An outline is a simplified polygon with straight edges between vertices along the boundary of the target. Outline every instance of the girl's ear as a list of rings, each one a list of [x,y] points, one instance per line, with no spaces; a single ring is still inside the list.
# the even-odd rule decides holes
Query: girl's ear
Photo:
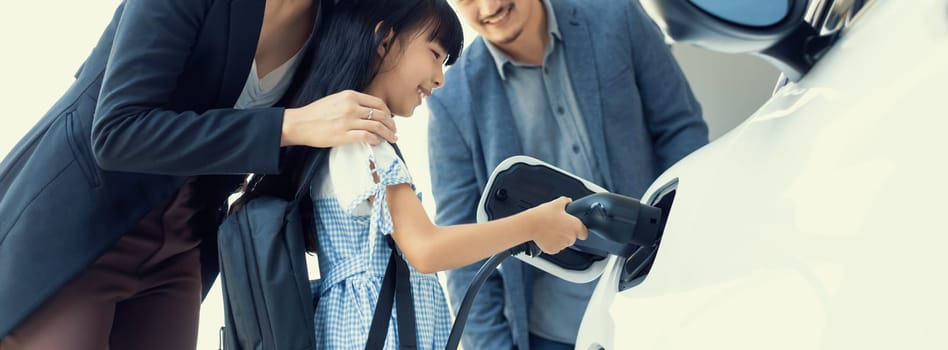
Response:
[[[391,47],[394,39],[394,31],[390,28],[385,35],[377,48],[377,52],[380,58],[385,56],[388,51]],[[380,31],[383,23],[379,22],[376,26],[375,31],[377,33]]]

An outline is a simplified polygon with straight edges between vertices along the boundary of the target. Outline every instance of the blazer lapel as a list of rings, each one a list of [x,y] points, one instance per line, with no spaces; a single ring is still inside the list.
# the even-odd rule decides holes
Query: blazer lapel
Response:
[[[232,105],[240,95],[246,82],[254,58],[265,11],[265,1],[259,0],[233,0],[230,5],[229,34],[227,41],[227,53],[223,60],[224,66],[221,88],[217,99],[221,104]]]
[[[484,156],[488,164],[488,175],[492,172],[494,167],[508,157],[522,154],[522,146],[519,139],[519,135],[507,95],[493,60],[481,38],[471,45],[470,56],[470,61],[476,63],[468,66],[467,76],[473,101],[488,101],[484,105],[472,106],[477,131],[485,152]]]
[[[585,21],[574,6],[558,2],[553,2],[554,10],[558,16],[559,30],[563,36],[566,60],[576,99],[586,124],[589,139],[602,174],[605,188],[613,189],[611,175],[602,122],[601,99],[599,84],[599,76],[592,43],[593,38],[590,34]]]

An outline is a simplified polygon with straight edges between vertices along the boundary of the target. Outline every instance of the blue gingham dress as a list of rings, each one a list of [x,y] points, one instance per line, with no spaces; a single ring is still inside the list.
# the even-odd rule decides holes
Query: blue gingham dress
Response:
[[[335,147],[330,152],[328,166],[322,167],[311,185],[311,196],[314,200],[316,228],[318,237],[318,256],[321,278],[319,294],[320,298],[314,317],[317,349],[362,349],[365,345],[383,277],[391,254],[386,235],[392,234],[393,226],[386,200],[385,186],[412,182],[408,170],[389,144],[383,142],[379,147],[358,143]],[[449,310],[442,288],[435,274],[422,274],[410,267],[419,349],[444,349],[451,326]],[[393,311],[384,349],[398,349],[397,322]],[[380,183],[374,181],[370,164],[374,164]]]

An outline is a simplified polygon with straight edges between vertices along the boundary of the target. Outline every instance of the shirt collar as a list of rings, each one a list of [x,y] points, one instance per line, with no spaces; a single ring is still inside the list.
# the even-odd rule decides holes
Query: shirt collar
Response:
[[[555,14],[549,0],[541,0],[547,16],[548,31],[550,36],[550,39],[546,48],[545,55],[547,55],[553,50],[556,40],[562,40]],[[486,46],[493,59],[501,79],[506,80],[505,68],[506,64],[518,64],[511,57],[487,40],[484,40]]]

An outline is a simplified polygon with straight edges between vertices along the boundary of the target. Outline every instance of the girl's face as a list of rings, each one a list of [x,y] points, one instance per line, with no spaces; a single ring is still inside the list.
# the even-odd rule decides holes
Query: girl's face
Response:
[[[364,92],[382,99],[394,114],[407,117],[412,115],[416,107],[421,104],[423,98],[429,96],[434,88],[442,86],[444,78],[442,69],[447,55],[441,45],[433,41],[428,41],[428,35],[427,31],[404,34],[391,40],[385,40],[378,49],[378,53],[383,57],[379,70]]]

